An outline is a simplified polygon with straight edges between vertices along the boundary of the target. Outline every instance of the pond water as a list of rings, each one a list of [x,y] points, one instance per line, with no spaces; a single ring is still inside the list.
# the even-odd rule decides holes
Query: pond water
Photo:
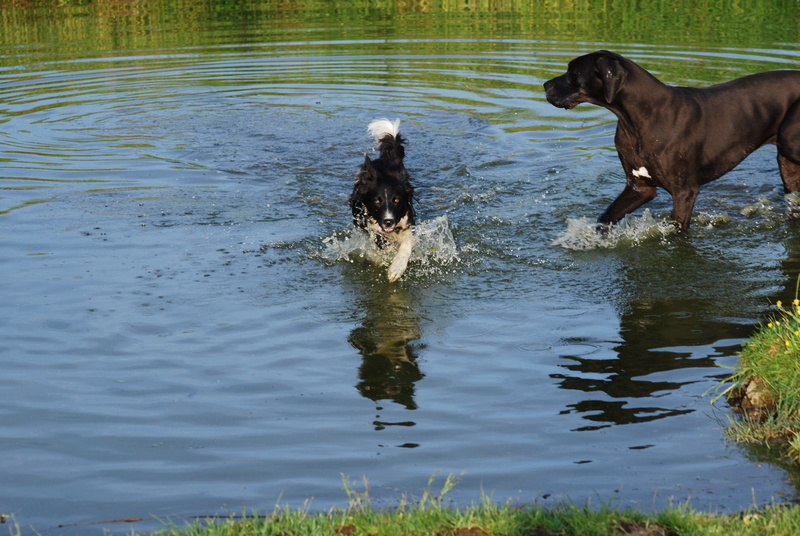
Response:
[[[714,389],[735,363],[737,350],[777,299],[792,300],[800,261],[800,226],[786,220],[773,147],[760,149],[727,177],[703,189],[688,237],[669,232],[670,199],[665,192],[605,240],[597,240],[591,224],[625,182],[613,146],[614,116],[588,104],[568,112],[548,105],[541,86],[577,55],[605,47],[627,55],[672,84],[705,85],[748,73],[798,66],[797,25],[768,13],[694,13],[696,18],[660,19],[622,1],[610,12],[573,8],[521,13],[469,3],[472,10],[422,9],[356,1],[340,11],[309,1],[306,9],[231,7],[225,2],[134,2],[75,3],[67,7],[0,7],[4,23],[0,65],[0,223],[2,419],[0,511],[42,534],[127,532],[131,525],[93,522],[149,516],[180,521],[199,515],[270,511],[277,503],[320,510],[347,504],[341,478],[368,479],[374,504],[389,504],[404,494],[420,494],[433,473],[461,475],[448,499],[467,505],[487,492],[496,500],[553,504],[569,499],[652,509],[688,499],[694,508],[725,512],[797,497],[796,474],[768,454],[728,443],[723,432],[731,413]],[[347,203],[355,169],[372,147],[365,126],[376,117],[399,118],[408,143],[407,164],[417,190],[420,243],[402,280],[387,283],[385,265],[351,229]],[[138,531],[162,526],[152,521],[136,524]]]

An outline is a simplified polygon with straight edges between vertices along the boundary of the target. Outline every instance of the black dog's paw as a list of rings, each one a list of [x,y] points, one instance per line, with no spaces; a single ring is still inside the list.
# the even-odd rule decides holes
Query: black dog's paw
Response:
[[[800,220],[800,192],[790,192],[792,193],[787,193],[784,197],[786,204],[786,213],[789,219],[794,220]]]
[[[612,224],[603,222],[598,222],[595,227],[596,232],[604,238],[607,238],[613,226]]]

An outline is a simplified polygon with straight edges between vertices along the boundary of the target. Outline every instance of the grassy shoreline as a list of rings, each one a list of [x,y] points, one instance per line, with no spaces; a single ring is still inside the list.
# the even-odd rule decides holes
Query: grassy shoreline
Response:
[[[736,367],[736,372],[727,379],[733,384],[723,393],[738,415],[731,423],[727,431],[729,438],[740,443],[757,443],[777,448],[794,463],[800,463],[800,300],[796,299],[786,308],[780,301],[776,303],[777,313],[765,324],[760,325],[757,330],[743,346]]]
[[[588,502],[582,506],[567,502],[557,506],[497,504],[485,495],[479,503],[460,509],[445,504],[444,497],[457,483],[457,478],[448,475],[438,493],[432,490],[436,475],[432,475],[420,499],[403,498],[395,505],[379,509],[370,504],[368,483],[364,480],[364,492],[357,492],[344,476],[343,480],[348,506],[324,512],[311,512],[304,508],[293,509],[279,506],[270,514],[247,513],[217,518],[196,518],[180,526],[174,523],[164,523],[164,528],[153,533],[129,531],[130,536],[153,534],[164,536],[504,536],[600,536],[615,535],[638,536],[697,536],[714,535],[737,536],[790,535],[800,534],[800,506],[783,504],[754,507],[746,511],[727,514],[695,511],[687,504],[679,504],[655,513],[648,513],[632,508],[616,509],[610,504],[593,505]],[[18,525],[10,523],[9,536],[23,536]]]
[[[607,504],[597,507],[568,504],[556,507],[496,505],[484,500],[482,504],[459,509],[437,505],[429,508],[339,509],[324,513],[311,513],[302,509],[277,508],[272,514],[253,514],[196,520],[181,526],[165,523],[165,528],[154,532],[125,532],[133,536],[151,534],[163,536],[481,536],[599,536],[617,535],[638,536],[697,536],[714,535],[737,536],[800,535],[800,507],[793,505],[769,505],[731,514],[719,514],[695,511],[687,506],[672,507],[657,513],[645,513],[634,509],[617,510]],[[11,523],[7,531],[10,536],[23,536],[20,527]]]
[[[421,535],[462,536],[564,536],[568,535],[597,536],[614,534],[636,536],[695,535],[734,535],[751,536],[800,534],[800,508],[793,506],[772,506],[730,515],[718,515],[693,511],[687,508],[672,508],[656,514],[647,514],[633,510],[618,511],[608,507],[595,508],[570,505],[555,508],[496,506],[489,503],[462,509],[439,507],[416,511],[390,509],[330,512],[325,514],[311,514],[301,511],[278,511],[271,515],[218,520],[186,527],[168,529],[164,534],[172,536],[308,536],[331,535],[356,536],[410,536]]]

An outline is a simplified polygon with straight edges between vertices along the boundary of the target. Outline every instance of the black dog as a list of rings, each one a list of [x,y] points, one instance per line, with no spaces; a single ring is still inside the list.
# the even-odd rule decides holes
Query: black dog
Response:
[[[681,230],[686,230],[700,186],[718,178],[732,169],[757,148],[769,143],[777,145],[779,166],[785,193],[800,191],[800,71],[773,71],[748,76],[706,88],[669,87],[630,60],[608,51],[599,51],[571,60],[566,73],[545,83],[547,100],[555,106],[570,109],[583,102],[604,106],[618,117],[615,144],[626,175],[626,187],[597,220],[604,226],[615,223],[657,195],[656,187],[664,188],[673,197],[673,218]],[[790,217],[800,219],[800,206],[789,207]]]
[[[385,248],[391,243],[397,244],[397,252],[388,269],[388,280],[393,282],[400,278],[406,269],[414,243],[413,231],[415,223],[415,215],[412,203],[414,194],[408,175],[403,163],[405,151],[403,145],[406,141],[399,134],[399,120],[378,119],[369,124],[368,130],[375,139],[380,150],[380,157],[371,161],[368,155],[356,176],[354,188],[350,198],[350,203],[354,225],[370,232],[374,235],[378,247]]]

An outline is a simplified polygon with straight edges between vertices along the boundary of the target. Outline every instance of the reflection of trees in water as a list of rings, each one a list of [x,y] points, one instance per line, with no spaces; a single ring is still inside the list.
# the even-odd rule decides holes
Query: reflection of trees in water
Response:
[[[706,369],[715,367],[717,356],[734,354],[739,344],[726,345],[725,340],[740,340],[748,336],[753,329],[747,325],[707,319],[708,300],[666,300],[644,299],[628,304],[627,313],[620,315],[622,343],[616,346],[607,358],[594,358],[590,356],[562,355],[564,362],[559,365],[568,372],[552,375],[561,388],[591,393],[604,393],[604,398],[589,398],[570,405],[564,413],[580,412],[585,419],[598,423],[578,430],[592,430],[616,424],[627,424],[645,422],[692,412],[692,409],[659,405],[658,400],[688,384],[705,380],[706,376],[698,376],[686,381],[656,379],[659,373],[690,368]],[[713,355],[692,356],[695,347],[708,347],[720,342]],[[582,345],[592,343],[586,340],[566,341]],[[646,399],[646,404],[637,405],[636,400]],[[688,314],[687,310],[700,312]],[[727,374],[720,372],[720,379]]]

